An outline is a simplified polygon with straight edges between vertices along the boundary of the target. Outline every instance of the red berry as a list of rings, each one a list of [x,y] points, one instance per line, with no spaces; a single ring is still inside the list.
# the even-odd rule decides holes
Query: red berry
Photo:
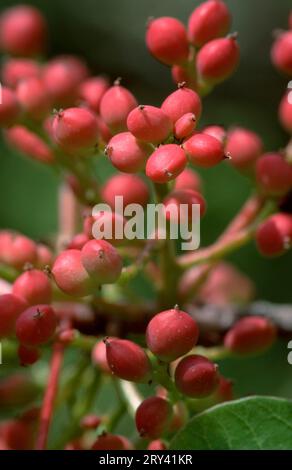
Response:
[[[36,134],[35,134],[23,126],[14,126],[6,131],[5,136],[8,143],[14,148],[25,155],[33,159],[42,163],[48,164],[52,164],[54,161],[54,157],[53,153],[47,144]]]
[[[195,191],[200,191],[202,185],[201,180],[199,174],[194,171],[194,170],[187,168],[176,178],[175,183],[175,187],[174,185],[175,190],[187,189],[191,189]]]
[[[175,384],[179,391],[184,394],[193,398],[203,398],[213,393],[218,385],[219,378],[218,377],[217,366],[205,357],[198,355],[191,355],[182,359],[178,364],[175,371]]]
[[[20,81],[32,78],[40,78],[41,70],[39,65],[36,61],[29,59],[11,58],[5,62],[2,67],[2,79],[4,84],[9,87],[14,88],[18,85]]]
[[[102,372],[107,373],[111,373],[111,369],[110,368],[107,360],[106,347],[104,341],[99,341],[94,347],[92,351],[92,360],[93,364],[99,368]]]
[[[108,242],[104,240],[89,240],[84,246],[81,251],[81,262],[88,273],[94,280],[98,284],[111,284],[116,282],[121,273],[123,264],[122,259],[115,247],[114,247]]]
[[[286,131],[290,134],[292,134],[292,95],[291,91],[284,95],[284,96],[281,101],[279,108],[279,118],[282,125]]]
[[[53,124],[54,137],[58,145],[65,151],[72,153],[80,153],[87,152],[91,150],[93,151],[98,139],[98,130],[96,118],[92,112],[83,108],[78,108],[69,108],[58,113],[55,117]]]
[[[26,374],[17,372],[5,377],[0,380],[0,403],[1,407],[22,407],[27,404],[32,402],[38,392],[38,389],[32,380],[32,378]]]
[[[115,132],[119,132],[127,130],[127,118],[129,114],[138,104],[135,97],[125,88],[117,84],[110,88],[109,88],[103,96],[100,105],[100,113],[101,117],[106,124],[111,130]]]
[[[176,178],[184,169],[187,163],[186,155],[183,149],[179,145],[173,144],[167,144],[159,147],[155,150],[149,158],[146,165],[146,174],[150,179],[156,183],[166,183]]]
[[[41,304],[30,307],[19,316],[16,322],[16,334],[19,341],[24,345],[29,347],[33,347],[47,343],[53,336],[55,332],[57,324],[57,317],[51,306]]]
[[[207,134],[217,139],[224,144],[226,139],[226,133],[225,129],[221,126],[220,126],[213,125],[205,127],[202,131],[202,133]]]
[[[192,134],[195,129],[196,125],[196,116],[192,113],[187,113],[177,120],[174,126],[174,134],[177,139],[182,139],[186,138]]]
[[[20,114],[20,110],[18,102],[16,96],[14,92],[8,88],[2,86],[2,101],[0,105],[0,127],[9,127],[16,122]]]
[[[228,37],[227,38],[215,39],[209,42],[202,47],[198,53],[197,58],[197,66],[198,72],[202,80],[211,83],[218,83],[229,77],[235,70],[239,62],[239,47],[234,37]]]
[[[278,68],[282,72],[288,75],[292,76],[292,31],[287,31],[280,35],[275,41],[271,51],[271,56],[274,66]]]
[[[35,434],[35,426],[25,420],[19,419],[18,420],[14,419],[9,421],[4,422],[3,426],[1,429],[1,436],[6,444],[10,450],[33,450],[34,446]]]
[[[20,345],[18,349],[18,355],[19,361],[21,366],[25,366],[32,365],[37,362],[40,357],[40,352],[38,349],[34,348],[29,348],[23,345]]]
[[[94,450],[129,450],[133,449],[133,447],[130,441],[126,438],[124,436],[109,434],[108,432],[107,434],[103,434],[97,438],[91,449]]]
[[[82,418],[80,425],[83,429],[96,429],[101,423],[101,419],[99,416],[92,414],[91,415],[87,415]]]
[[[112,135],[112,133],[109,128],[103,120],[99,115],[96,116],[99,133],[99,137],[101,138],[102,142],[106,143],[111,139]]]
[[[106,154],[109,158],[113,166],[120,171],[127,173],[135,173],[140,171],[144,168],[146,160],[151,151],[151,147],[144,143],[140,142],[129,132],[124,132],[118,134],[111,138],[106,148]]]
[[[67,244],[67,249],[74,249],[81,250],[85,244],[89,241],[89,239],[87,235],[83,233],[78,233],[80,234],[75,235],[68,245]]]
[[[11,336],[15,331],[15,325],[16,321],[19,316],[28,306],[24,299],[20,298],[13,294],[5,294],[0,296],[0,338]]]
[[[44,268],[45,266],[49,266],[52,264],[53,260],[53,255],[51,251],[46,245],[42,244],[38,244],[37,247],[37,260],[36,264],[38,268]]]
[[[43,119],[47,115],[50,110],[51,106],[51,102],[46,89],[42,81],[38,78],[33,77],[21,81],[18,85],[16,91],[17,98],[23,110],[28,117],[38,120]]]
[[[154,440],[149,443],[147,449],[148,450],[156,451],[157,450],[166,450],[167,448],[163,441],[162,441],[159,439],[155,440]]]
[[[146,43],[149,50],[154,57],[167,65],[178,64],[187,60],[189,52],[189,46],[185,27],[182,22],[181,22],[175,18],[169,17],[162,17],[150,21],[146,33]]]
[[[199,133],[192,136],[184,142],[183,147],[187,155],[192,163],[201,167],[208,168],[214,166],[219,163],[224,159],[224,148],[222,144],[218,139],[207,134]]]
[[[284,195],[286,193],[292,188],[292,166],[287,162],[284,159],[280,154],[274,153],[267,153],[258,159],[256,163],[256,176],[257,182],[262,192],[269,195],[278,196]]]
[[[137,139],[151,143],[160,143],[166,139],[172,131],[172,123],[168,116],[159,108],[152,106],[148,106],[141,105],[131,111],[127,119],[127,126],[129,130]]]
[[[135,175],[119,174],[112,177],[107,181],[102,190],[102,196],[104,201],[114,210],[115,204],[115,200],[116,196],[123,196],[124,207],[128,205],[133,203],[138,204],[145,206],[149,199],[149,191],[148,187],[142,178]]]
[[[195,90],[197,89],[197,84],[195,76],[195,68],[193,65],[193,69],[194,70],[190,71],[190,64],[188,64],[188,68],[185,68],[179,65],[176,65],[172,66],[171,71],[172,77],[174,82],[178,85],[184,82],[186,85],[188,87]]]
[[[149,397],[142,402],[139,406],[136,411],[136,417],[135,417],[137,429],[141,437],[155,439],[163,435],[163,433],[167,431],[171,418],[172,413],[171,411],[171,407],[168,401],[162,398],[158,397]]]
[[[223,403],[221,402],[231,401],[233,398],[233,383],[231,380],[227,379],[221,375],[219,377],[219,384],[215,392],[215,399],[217,403]]]
[[[0,47],[3,52],[14,55],[19,55],[28,56],[40,53],[44,47],[47,33],[47,29],[45,21],[39,10],[31,6],[25,5],[20,5],[11,8],[4,11],[0,18]]]
[[[263,222],[259,226],[256,233],[256,241],[258,249],[262,255],[267,256],[277,256],[282,254],[291,247],[292,239],[292,217],[290,214],[278,213],[269,217]]]
[[[253,167],[256,160],[262,154],[263,148],[263,143],[259,136],[255,133],[247,129],[241,128],[236,128],[228,132],[225,150],[226,154],[230,154],[230,163],[236,168],[245,170]]]
[[[79,89],[79,93],[80,97],[93,112],[99,113],[101,99],[109,87],[109,84],[107,79],[101,76],[91,77],[86,80],[80,85]]]
[[[276,338],[276,329],[272,322],[266,318],[257,316],[241,318],[228,332],[225,336],[224,341],[225,347],[235,354],[242,355],[248,355],[262,352],[270,347],[274,342]]]
[[[174,124],[184,115],[188,113],[194,114],[198,122],[200,117],[202,109],[201,101],[199,95],[194,91],[182,85],[180,88],[171,94],[166,98],[162,104],[161,108],[164,113],[169,116],[173,123]]]
[[[140,346],[133,342],[128,340],[123,340],[116,338],[105,338],[107,361],[112,373],[121,379],[136,382],[148,383],[151,378],[151,367],[149,359],[144,350]]]
[[[190,16],[188,26],[188,33],[189,39],[194,46],[200,47],[211,40],[222,36],[226,35],[230,27],[231,21],[231,16],[227,7],[223,1],[219,0],[208,0],[197,7]]]
[[[64,344],[68,345],[72,343],[76,337],[76,331],[73,329],[65,329],[59,333],[59,340]]]
[[[166,215],[166,219],[178,222],[187,222],[181,220],[181,216],[180,211],[182,203],[183,204],[188,206],[188,210],[187,214],[188,220],[192,222],[193,215],[192,206],[196,204],[200,206],[200,214],[201,218],[205,213],[206,209],[206,203],[204,199],[200,193],[191,189],[180,189],[182,190],[177,190],[170,193],[163,202],[165,207]]]
[[[47,274],[39,270],[35,269],[30,269],[25,272],[18,277],[15,281],[13,285],[13,294],[24,299],[29,305],[33,305],[40,304],[50,303],[52,299],[52,286]]]
[[[12,266],[18,269],[22,269],[25,264],[28,263],[34,264],[37,255],[35,242],[24,236],[14,233],[6,232],[2,232],[0,235],[0,260],[4,263]]]
[[[83,297],[89,295],[92,290],[92,282],[81,261],[81,253],[79,250],[71,249],[62,252],[56,259],[53,266],[52,271],[55,281],[59,288],[67,294],[72,296]]]
[[[164,361],[170,362],[186,354],[193,348],[197,341],[199,332],[196,322],[191,317],[191,316],[177,308],[174,308],[157,314],[150,321],[147,327],[146,336],[147,345],[151,352]]]

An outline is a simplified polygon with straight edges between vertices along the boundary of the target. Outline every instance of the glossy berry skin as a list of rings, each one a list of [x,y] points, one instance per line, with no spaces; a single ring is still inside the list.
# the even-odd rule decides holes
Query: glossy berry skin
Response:
[[[136,107],[128,116],[127,121],[128,130],[138,139],[145,142],[157,144],[163,142],[170,134],[172,130],[172,124],[170,118],[159,108],[152,106],[141,106]]]
[[[174,125],[184,114],[191,113],[195,115],[197,122],[199,119],[201,114],[202,108],[201,101],[199,95],[194,91],[184,86],[183,86],[168,96],[164,101],[161,106],[162,111],[171,119]]]
[[[135,173],[141,171],[144,167],[147,158],[151,152],[151,147],[144,143],[140,142],[129,132],[124,132],[118,134],[111,138],[106,148],[106,154],[109,158],[113,166],[122,172],[129,173]]]
[[[152,55],[163,63],[169,65],[178,64],[187,60],[189,52],[189,47],[186,30],[182,22],[181,22],[175,18],[169,17],[160,17],[149,22],[146,34],[146,44]]]
[[[81,100],[94,112],[99,113],[100,107],[100,103],[103,96],[109,87],[108,81],[106,78],[97,76],[98,77],[91,77],[82,82],[79,88],[79,95]]]
[[[97,438],[91,449],[94,450],[129,450],[133,449],[133,447],[129,440],[123,436],[117,435],[115,435],[107,433],[108,434],[103,434]]]
[[[35,347],[47,343],[54,335],[57,325],[57,317],[51,306],[41,304],[30,307],[19,316],[16,323],[16,335],[20,343],[28,347]]]
[[[291,95],[292,97],[291,90],[289,94],[288,92],[282,99],[279,108],[279,119],[284,129],[290,134],[292,134],[292,99],[288,100]]]
[[[271,51],[271,55],[272,61],[275,67],[283,73],[287,75],[292,76],[292,31],[288,31],[281,34],[276,40],[273,46]]]
[[[78,297],[83,297],[89,295],[92,290],[92,282],[81,261],[81,251],[74,249],[70,249],[62,252],[55,260],[52,270],[55,282],[60,289],[67,294]]]
[[[141,382],[148,383],[151,377],[151,367],[150,362],[144,350],[138,345],[132,341],[115,338],[109,338],[105,340],[107,361],[111,371],[114,375],[124,380],[135,382]]]
[[[36,266],[39,268],[44,268],[51,265],[53,261],[53,254],[49,247],[43,244],[38,244],[37,247],[37,259]]]
[[[29,348],[23,345],[19,345],[18,350],[18,354],[19,362],[21,366],[27,366],[32,365],[36,363],[40,357],[40,351],[36,348]]]
[[[224,144],[226,139],[226,133],[225,129],[221,126],[213,125],[209,126],[208,126],[203,129],[202,128],[202,133],[209,135],[217,139]]]
[[[147,450],[155,451],[160,450],[166,450],[167,448],[163,441],[159,439],[157,439],[150,442],[147,447]]]
[[[51,108],[51,104],[49,96],[42,81],[38,78],[30,78],[21,81],[16,88],[16,92],[17,98],[23,111],[25,115],[33,119],[40,120],[44,118],[49,112]]]
[[[213,393],[218,385],[219,377],[218,378],[217,366],[205,357],[198,355],[191,355],[182,359],[178,364],[175,371],[175,383],[178,390],[185,395],[194,398],[203,398]]]
[[[176,308],[157,313],[150,321],[146,330],[146,339],[147,345],[151,352],[163,361],[170,362],[188,353],[193,348],[197,341],[199,333],[197,323],[191,317],[191,316],[177,308]]]
[[[148,187],[141,177],[136,175],[118,174],[110,178],[105,184],[102,190],[102,194],[103,200],[113,208],[115,207],[115,196],[123,196],[124,207],[128,205],[133,203],[138,204],[145,206],[149,199],[149,191]]]
[[[20,115],[20,109],[15,92],[10,89],[2,86],[2,102],[0,106],[0,127],[8,127],[16,123]]]
[[[189,168],[186,168],[180,175],[176,178],[175,183],[174,189],[177,190],[186,189],[190,189],[196,191],[200,191],[202,187],[202,183],[199,174],[197,173],[193,170]]]
[[[165,207],[166,215],[167,220],[170,220],[178,222],[182,222],[180,213],[181,205],[183,204],[188,206],[187,213],[188,221],[192,222],[193,213],[192,212],[192,205],[196,204],[200,206],[200,215],[201,217],[205,214],[206,210],[206,203],[202,195],[196,191],[189,189],[182,189],[173,191],[167,196],[163,202]],[[175,207],[177,211],[172,212]]]
[[[0,296],[0,338],[11,336],[15,331],[15,324],[17,319],[20,315],[28,306],[24,299],[21,298],[9,293],[10,294],[5,294]]]
[[[6,232],[2,232],[0,235],[0,260],[4,263],[12,266],[18,269],[22,269],[27,262],[33,264],[36,260],[37,255],[35,242],[27,237],[14,233]]]
[[[227,34],[231,24],[231,16],[227,7],[223,1],[219,0],[208,0],[197,7],[190,16],[188,26],[188,36],[191,43],[198,47],[200,47],[209,41]]]
[[[227,38],[214,39],[203,46],[198,53],[197,58],[197,70],[202,80],[214,84],[221,82],[230,76],[235,70],[239,62],[239,48],[236,40],[233,37]]]
[[[224,148],[221,142],[217,139],[207,134],[199,133],[192,136],[183,143],[183,147],[190,161],[194,164],[201,167],[208,168],[212,167],[220,163],[224,158]]]
[[[25,155],[30,158],[39,162],[46,164],[51,164],[55,161],[54,156],[52,151],[46,143],[36,134],[29,130],[23,126],[15,126],[5,131],[5,137],[9,145]]]
[[[257,182],[261,191],[265,194],[275,196],[279,196],[283,195],[289,191],[292,187],[292,166],[284,160],[284,159],[280,154],[272,153],[267,153],[262,156],[257,160],[256,165],[256,176]]]
[[[58,113],[55,117],[53,124],[54,138],[58,145],[65,151],[72,153],[80,153],[93,151],[98,139],[98,128],[96,119],[93,113],[86,109],[73,107],[75,108],[69,108]]]
[[[159,147],[152,153],[147,162],[146,167],[146,174],[153,182],[158,183],[166,183],[176,178],[184,169],[186,167],[187,161],[186,155],[184,151],[179,145],[173,144],[167,144]]]
[[[1,73],[3,82],[5,85],[14,89],[18,85],[20,81],[25,80],[32,78],[40,78],[41,73],[41,69],[38,63],[31,59],[14,58],[10,58],[3,64]]]
[[[154,439],[161,437],[168,429],[172,413],[171,411],[171,407],[168,401],[163,398],[159,397],[149,397],[142,402],[137,409],[135,418],[136,424],[137,429],[141,437],[147,438]]]
[[[28,305],[45,304],[50,303],[52,299],[52,286],[47,274],[39,270],[35,269],[30,269],[32,270],[28,270],[19,276],[15,281],[13,285],[13,294],[24,299]]]
[[[246,355],[260,353],[269,348],[274,342],[276,338],[276,329],[272,322],[266,318],[258,316],[244,317],[236,323],[228,332],[225,336],[224,341],[225,347],[235,354],[240,355]]]
[[[25,5],[20,5],[6,10],[0,17],[0,47],[3,52],[13,55],[28,56],[34,55],[39,53],[43,50],[45,43],[47,30],[45,21],[38,9]]]
[[[89,240],[84,246],[81,251],[81,262],[88,273],[94,280],[98,284],[111,284],[117,281],[121,273],[123,264],[122,259],[115,247],[105,240]]]
[[[177,120],[174,126],[174,134],[176,138],[180,140],[184,139],[188,137],[192,134],[195,129],[196,125],[196,116],[192,113],[187,113]]]
[[[251,168],[254,166],[255,162],[262,153],[263,151],[263,143],[259,136],[255,133],[247,129],[241,128],[236,128],[228,132],[227,139],[225,149],[226,154],[230,156],[230,163],[236,168],[242,170],[246,170]]]
[[[292,216],[289,214],[282,213],[278,213],[269,217],[258,226],[256,233],[256,241],[259,252],[264,256],[278,256],[282,254],[286,251],[291,247],[292,239]]]
[[[127,118],[129,114],[138,104],[135,97],[132,94],[132,93],[125,88],[119,85],[114,85],[113,87],[109,88],[103,96],[100,105],[100,114],[102,119],[111,130],[116,133],[122,131],[127,130]]]

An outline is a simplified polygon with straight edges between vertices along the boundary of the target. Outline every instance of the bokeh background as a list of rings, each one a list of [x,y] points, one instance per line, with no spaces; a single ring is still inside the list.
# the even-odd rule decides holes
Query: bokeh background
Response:
[[[60,53],[75,53],[86,58],[94,73],[107,73],[112,79],[122,75],[126,86],[133,90],[141,103],[160,104],[164,97],[174,89],[168,68],[155,61],[147,51],[144,40],[145,24],[149,16],[173,15],[186,22],[189,15],[199,0],[90,0],[75,1],[69,0],[40,0],[27,2],[40,8],[48,19],[50,34],[49,56]],[[287,27],[287,18],[291,5],[291,0],[226,0],[233,14],[233,30],[238,31],[242,57],[240,66],[236,74],[205,99],[202,124],[243,125],[260,133],[268,150],[275,150],[285,145],[287,137],[281,129],[277,119],[277,109],[278,103],[287,85],[287,80],[275,71],[270,62],[270,51],[273,29]],[[56,199],[58,178],[52,171],[15,155],[1,142],[0,169],[0,226],[14,228],[38,239],[42,239],[56,230],[57,222]],[[203,173],[208,204],[208,213],[202,224],[202,244],[208,244],[218,235],[231,217],[237,211],[249,192],[249,181],[237,173],[227,163]],[[276,302],[292,302],[291,273],[292,254],[273,260],[264,260],[257,254],[254,245],[250,244],[231,259],[256,282],[259,297]],[[20,2],[0,0],[1,10]]]

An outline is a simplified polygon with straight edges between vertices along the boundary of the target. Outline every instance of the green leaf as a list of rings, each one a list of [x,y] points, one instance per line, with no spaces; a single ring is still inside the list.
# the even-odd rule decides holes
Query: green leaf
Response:
[[[285,450],[292,449],[292,401],[270,397],[255,396],[255,397],[246,398],[218,405],[194,417],[173,439],[170,446],[171,449],[188,450],[258,450],[281,449]]]

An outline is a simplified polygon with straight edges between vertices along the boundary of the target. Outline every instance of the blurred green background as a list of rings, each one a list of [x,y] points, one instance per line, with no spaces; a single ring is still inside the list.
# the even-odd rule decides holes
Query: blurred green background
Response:
[[[173,15],[186,22],[189,15],[199,0],[85,0],[81,2],[68,0],[41,0],[26,2],[37,6],[43,11],[49,23],[50,37],[49,56],[59,53],[75,53],[85,57],[94,73],[106,73],[113,79],[121,75],[126,86],[133,90],[141,103],[159,104],[174,87],[168,69],[154,60],[147,51],[144,41],[145,23],[149,16]],[[278,103],[287,85],[287,79],[279,75],[271,66],[269,53],[272,42],[272,31],[276,28],[286,28],[288,13],[291,7],[291,0],[227,0],[233,15],[233,30],[238,31],[242,57],[240,67],[235,75],[205,99],[202,124],[244,125],[260,133],[268,150],[278,149],[286,144],[287,137],[278,124],[277,115]],[[1,143],[0,186],[0,227],[16,228],[37,239],[42,239],[53,233],[57,228],[56,194],[58,180],[52,171],[15,155]],[[226,163],[203,173],[208,204],[208,213],[202,224],[202,243],[206,244],[212,241],[236,212],[250,191],[249,181],[237,173]],[[292,302],[291,275],[292,253],[273,261],[261,259],[252,244],[231,258],[256,282],[259,297],[278,302]],[[0,5],[2,9],[20,2],[1,0]]]

